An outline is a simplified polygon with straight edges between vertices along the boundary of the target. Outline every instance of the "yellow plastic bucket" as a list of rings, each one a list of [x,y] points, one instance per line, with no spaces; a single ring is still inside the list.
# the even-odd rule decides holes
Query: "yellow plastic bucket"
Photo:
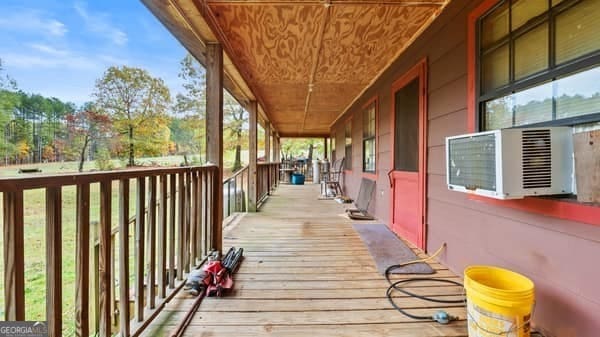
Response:
[[[498,336],[515,337],[530,337],[530,321],[535,301],[534,294],[534,283],[528,278],[520,274],[501,268],[489,266],[470,266],[464,270],[464,285],[467,299],[468,337],[494,337]]]

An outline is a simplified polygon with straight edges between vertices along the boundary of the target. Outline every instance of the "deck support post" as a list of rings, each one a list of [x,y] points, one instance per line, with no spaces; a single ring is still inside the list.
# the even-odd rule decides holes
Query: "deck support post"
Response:
[[[326,137],[323,138],[324,146],[324,159],[328,159],[328,138]]]
[[[258,106],[256,101],[250,101],[248,110],[249,114],[249,159],[248,204],[248,212],[257,212],[257,140],[257,122]]]
[[[222,190],[223,173],[223,52],[222,45],[218,43],[207,43],[206,48],[206,129],[207,161],[218,166],[218,171],[217,178],[214,182],[213,188]],[[213,219],[212,228],[213,239],[211,248],[221,251],[222,245],[223,196],[222,192],[213,194],[217,198],[212,202],[216,203],[214,208],[216,214],[211,215]]]
[[[276,145],[276,150],[274,153],[274,161],[277,162],[281,162],[281,147],[280,138],[278,134],[275,134],[274,139],[274,141]]]
[[[265,124],[265,162],[269,163],[270,161],[271,163],[271,141],[270,143],[271,135],[271,125],[269,121],[268,120]]]

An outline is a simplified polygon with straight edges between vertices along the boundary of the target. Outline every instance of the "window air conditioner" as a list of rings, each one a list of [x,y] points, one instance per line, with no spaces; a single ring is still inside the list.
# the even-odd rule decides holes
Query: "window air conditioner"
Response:
[[[534,128],[513,128],[455,136],[446,138],[446,172],[448,188],[451,190],[476,194],[499,199],[516,199],[532,195],[547,195],[572,193],[573,163],[572,129],[568,127],[538,127]]]

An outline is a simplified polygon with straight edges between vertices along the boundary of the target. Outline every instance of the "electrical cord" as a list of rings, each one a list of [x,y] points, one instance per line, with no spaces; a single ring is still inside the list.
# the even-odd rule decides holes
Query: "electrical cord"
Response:
[[[390,273],[394,270],[410,265],[420,263],[424,263],[437,257],[446,245],[445,242],[434,254],[426,258],[389,266],[385,271],[385,277],[390,285],[386,291],[386,296],[391,305],[399,312],[412,319],[419,320],[433,320],[442,324],[446,324],[459,318],[454,317],[442,310],[438,311],[430,316],[417,315],[409,313],[404,309],[398,306],[394,301],[392,295],[393,291],[398,291],[415,298],[438,303],[453,304],[464,303],[465,299],[453,300],[442,299],[416,294],[404,289],[399,286],[406,283],[415,282],[424,282],[422,281],[444,283],[463,287],[463,284],[452,280],[437,278],[416,278],[401,280],[393,282],[390,277]]]

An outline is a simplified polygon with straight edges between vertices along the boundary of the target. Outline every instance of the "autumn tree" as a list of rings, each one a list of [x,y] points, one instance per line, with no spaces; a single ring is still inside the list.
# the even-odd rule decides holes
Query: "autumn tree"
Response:
[[[229,150],[233,149],[235,151],[232,171],[235,172],[242,168],[241,158],[241,154],[244,132],[247,128],[248,120],[248,115],[242,106],[227,92],[225,92],[224,99],[224,129],[229,132],[229,137],[225,142],[225,148]]]
[[[181,68],[178,77],[182,79],[184,92],[176,95],[175,112],[180,116],[173,119],[170,126],[171,132],[171,140],[176,144],[178,153],[183,154],[187,162],[187,155],[197,153],[200,157],[200,161],[203,162],[202,157],[205,140],[206,98],[206,73],[204,68],[188,53],[180,63]]]
[[[113,66],[108,69],[101,78],[97,80],[94,95],[96,99],[96,105],[100,111],[104,112],[113,120],[116,130],[126,137],[126,145],[128,161],[128,166],[135,166],[136,144],[145,146],[149,143],[154,143],[155,139],[144,139],[143,135],[154,137],[158,129],[166,128],[168,124],[167,110],[170,103],[170,92],[162,79],[153,77],[146,70],[127,66],[117,67]]]
[[[78,148],[79,158],[79,164],[78,168],[79,172],[82,172],[86,156],[86,151],[92,141],[98,141],[109,135],[111,124],[110,118],[106,115],[98,112],[94,108],[92,104],[88,103],[83,106],[80,110],[75,113],[67,115],[66,117],[69,133],[72,138],[71,145]]]

